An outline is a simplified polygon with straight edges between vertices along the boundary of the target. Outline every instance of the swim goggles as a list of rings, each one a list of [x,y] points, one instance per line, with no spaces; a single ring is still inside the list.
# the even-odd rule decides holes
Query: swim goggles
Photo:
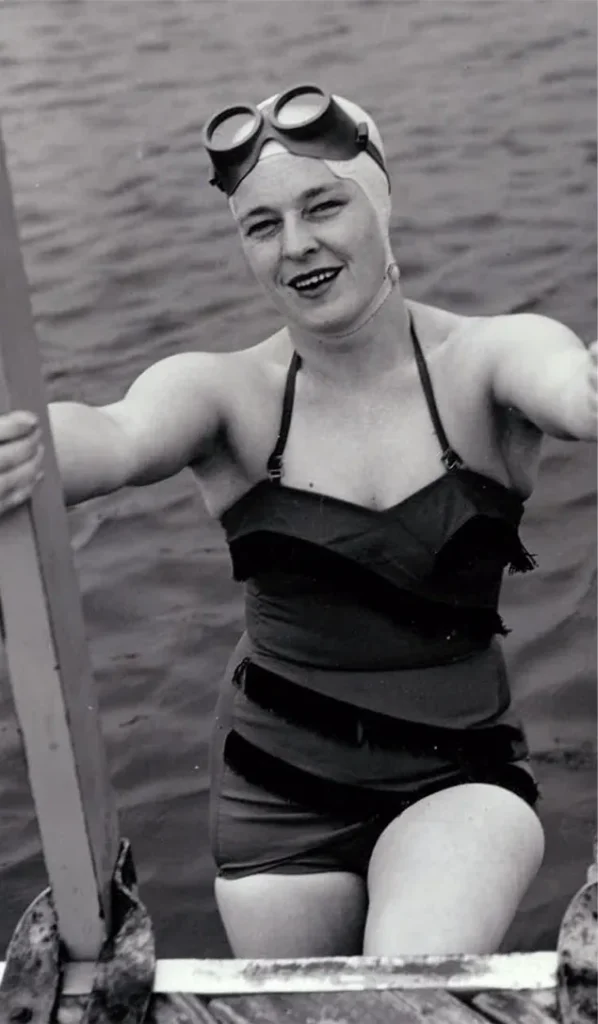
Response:
[[[203,142],[212,162],[214,174],[209,182],[230,196],[258,161],[261,150],[267,141],[277,141],[295,155],[332,160],[348,160],[365,150],[388,176],[383,157],[377,146],[370,140],[367,122],[356,123],[330,94],[313,85],[301,85],[286,90],[261,111],[251,104],[238,104],[226,108],[212,117],[203,130]]]

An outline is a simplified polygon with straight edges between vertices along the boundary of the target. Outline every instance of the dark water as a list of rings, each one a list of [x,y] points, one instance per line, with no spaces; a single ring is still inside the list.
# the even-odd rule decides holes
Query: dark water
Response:
[[[284,84],[310,79],[357,99],[377,117],[386,140],[394,189],[393,237],[407,295],[470,314],[523,309],[557,317],[589,341],[596,333],[596,8],[591,2],[479,2],[237,2],[54,2],[3,5],[0,11],[0,103],[50,399],[72,398],[98,404],[118,399],[134,376],[151,362],[181,349],[227,350],[256,343],[279,324],[244,267],[225,205],[207,182],[207,164],[198,142],[201,124],[214,107],[241,96],[260,100]],[[241,627],[242,594],[233,584],[219,526],[208,520],[187,473],[165,483],[96,500],[69,513],[122,830],[132,840],[144,895],[155,921],[160,956],[218,955],[227,952],[210,894],[213,870],[206,837],[207,790],[206,745],[219,674]],[[529,505],[522,537],[542,567],[529,577],[506,579],[502,612],[514,629],[506,644],[516,699],[526,720],[544,791],[543,811],[549,841],[546,862],[508,938],[509,948],[549,948],[567,898],[583,880],[595,819],[595,447],[551,442],[546,445],[540,483]],[[25,904],[46,884],[31,801],[5,680],[0,680],[0,952]]]

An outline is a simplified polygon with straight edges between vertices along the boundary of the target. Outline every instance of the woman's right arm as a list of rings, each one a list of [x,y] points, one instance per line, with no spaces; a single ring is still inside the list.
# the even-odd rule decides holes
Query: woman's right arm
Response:
[[[223,365],[229,357],[198,353],[181,353],[156,363],[139,376],[121,401],[100,407],[71,402],[50,403],[49,409],[50,423],[66,504],[72,505],[126,486],[155,482],[173,475],[191,463],[197,463],[209,455],[224,426],[222,391]],[[0,514],[28,499],[36,483],[43,461],[40,434],[34,417],[30,412],[16,411],[0,417]]]

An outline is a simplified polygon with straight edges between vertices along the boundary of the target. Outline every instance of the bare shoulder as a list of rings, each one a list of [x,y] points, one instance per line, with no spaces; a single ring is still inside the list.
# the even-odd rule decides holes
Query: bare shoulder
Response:
[[[469,329],[480,318],[458,314],[446,309],[406,298],[406,305],[411,315],[422,345],[432,350],[448,340]]]
[[[293,348],[287,328],[282,328],[263,341],[251,347],[234,354],[241,359],[242,365],[246,366],[253,365],[262,372],[276,366],[287,366],[292,354]]]
[[[204,351],[187,351],[170,355],[153,363],[138,376],[129,389],[129,394],[133,394],[142,386],[154,385],[169,388],[180,389],[182,393],[199,388],[204,391],[211,390],[225,384],[243,360],[244,352],[213,353]]]
[[[585,346],[572,330],[557,320],[536,313],[479,316],[465,316],[434,307],[413,304],[415,313],[432,328],[428,333],[430,351],[443,350],[439,354],[467,369],[488,388],[507,375],[512,378],[524,375],[526,380],[546,372],[546,357],[577,355]]]
[[[539,429],[555,436],[570,436],[562,419],[562,394],[568,383],[583,376],[583,367],[587,358],[587,346],[568,326],[552,318],[532,313],[516,314],[481,318],[471,333],[470,344],[474,358],[480,361],[490,396],[494,403],[516,416],[525,418]]]
[[[486,350],[497,355],[509,353],[515,350],[522,351],[518,345],[525,344],[523,352],[548,350],[556,346],[560,348],[572,346],[577,349],[583,344],[574,332],[564,324],[552,318],[537,313],[518,313],[516,314],[498,315],[475,318],[478,337],[486,343]]]
[[[421,347],[433,373],[436,367],[438,377],[442,380],[446,374],[452,379],[467,379],[471,388],[476,389],[476,381],[483,388],[484,371],[483,338],[485,321],[491,318],[459,314],[442,308],[408,300],[406,304],[411,315]]]
[[[231,427],[246,395],[256,395],[259,402],[260,380],[265,376],[260,367],[264,360],[248,350],[228,353],[190,352],[177,353],[153,363],[134,380],[121,400],[102,408],[121,431],[123,440],[130,452],[128,478],[130,483],[141,484],[165,478],[188,465],[204,465],[228,452]]]
[[[468,315],[460,314],[438,307],[409,300],[407,304],[416,319],[437,335],[437,340],[459,341],[477,346],[477,352],[482,355],[501,346],[505,349],[524,341],[533,344],[561,344],[568,342],[579,345],[579,339],[566,325],[552,318],[537,313],[527,313],[488,315]]]
[[[582,371],[587,358],[586,345],[568,326],[552,318],[534,313],[518,313],[474,318],[457,331],[460,354],[477,381],[512,479],[517,480],[518,488],[525,494],[530,493],[538,472],[543,439],[545,435],[565,440],[574,440],[583,435],[572,410],[582,404],[570,399],[571,385],[584,376]]]
[[[176,401],[181,409],[186,407],[189,402],[195,408],[199,399],[223,411],[238,387],[246,386],[248,382],[247,375],[257,379],[277,357],[277,347],[273,338],[247,349],[224,352],[188,351],[173,354],[153,363],[136,378],[129,388],[124,401],[129,409],[136,404],[146,404],[159,397],[161,401]]]
[[[272,395],[278,403],[280,389],[283,385],[293,349],[288,333],[286,329],[282,329],[265,340],[248,348],[217,357],[219,361],[213,370],[217,376],[219,392],[232,419],[236,421],[239,415],[244,416],[250,413],[249,406],[253,407],[254,412],[259,416],[265,413],[263,402],[268,402]]]
[[[459,421],[463,418],[470,425],[475,424],[476,444],[482,443],[485,453],[480,461],[496,466],[496,479],[502,479],[505,470],[511,486],[526,497],[532,492],[537,478],[543,437],[543,431],[512,402],[502,404],[496,401],[493,384],[496,366],[510,364],[522,349],[529,353],[530,345],[540,351],[562,344],[568,330],[555,321],[533,314],[489,316],[465,316],[434,307],[414,305],[413,314],[422,327],[421,338],[426,355],[434,378],[438,383],[438,398],[445,403],[444,416],[450,424],[453,407],[461,407],[453,428],[455,437],[459,437]],[[451,391],[448,397],[441,391],[444,380],[463,383],[463,387]],[[463,451],[471,442],[471,431],[468,427],[462,443]],[[535,356],[538,367],[542,367],[542,359]]]

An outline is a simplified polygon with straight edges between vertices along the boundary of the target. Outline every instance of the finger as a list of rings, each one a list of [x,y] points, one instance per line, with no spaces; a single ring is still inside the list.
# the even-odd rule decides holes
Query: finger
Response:
[[[24,488],[22,489],[13,491],[7,498],[4,504],[4,511],[12,508],[16,508],[28,501],[31,496],[32,491],[28,489]]]
[[[20,464],[15,468],[2,475],[1,481],[1,487],[3,499],[12,502],[17,494],[29,495],[33,489],[39,477],[43,457],[43,453],[37,452],[33,457]]]
[[[18,410],[0,416],[0,443],[18,439],[40,430],[38,419],[32,412],[24,410]]]
[[[40,449],[44,450],[41,444],[39,432],[36,432],[27,437],[12,441],[7,441],[0,445],[0,475],[20,466],[36,456]]]

